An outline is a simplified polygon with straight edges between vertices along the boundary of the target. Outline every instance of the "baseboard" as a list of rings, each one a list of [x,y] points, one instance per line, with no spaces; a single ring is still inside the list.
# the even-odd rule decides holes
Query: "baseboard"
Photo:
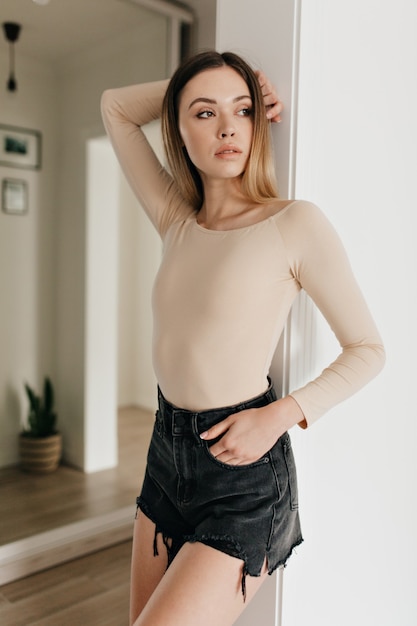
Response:
[[[29,537],[0,547],[0,586],[34,573],[123,541],[131,539],[133,530],[132,507],[128,506],[107,514],[74,523]]]

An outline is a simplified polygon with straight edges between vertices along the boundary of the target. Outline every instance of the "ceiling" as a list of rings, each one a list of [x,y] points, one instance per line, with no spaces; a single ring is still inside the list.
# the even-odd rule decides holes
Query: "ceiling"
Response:
[[[21,32],[15,48],[16,63],[20,54],[29,55],[42,61],[57,63],[63,61],[74,51],[80,52],[111,37],[123,34],[149,15],[149,10],[126,0],[50,0],[49,4],[41,6],[30,0],[0,0],[0,22],[16,22],[21,24]],[[0,38],[0,50],[8,50],[9,45],[1,27]]]

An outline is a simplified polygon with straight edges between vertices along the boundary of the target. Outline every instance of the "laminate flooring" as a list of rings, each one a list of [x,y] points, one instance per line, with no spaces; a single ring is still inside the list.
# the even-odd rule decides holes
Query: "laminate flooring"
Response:
[[[146,455],[154,419],[152,411],[136,408],[120,408],[118,416],[118,431],[119,463],[117,468],[87,474],[62,464],[55,473],[40,475],[24,473],[18,468],[9,468],[0,470],[0,500],[2,513],[0,517],[0,546],[68,524],[104,514],[131,505],[134,512],[136,497],[142,481],[146,462]]]
[[[27,474],[16,468],[0,469],[0,498],[2,513],[0,517],[0,544],[6,544],[42,532],[131,505],[134,512],[135,498],[143,478],[146,461],[146,454],[154,419],[152,412],[137,407],[119,409],[118,432],[119,464],[117,468],[88,474],[62,464],[55,473],[43,475]],[[0,622],[1,626],[108,626],[127,626],[128,619],[131,541],[126,541],[0,587]]]
[[[7,626],[128,626],[130,561],[131,542],[128,541],[16,581],[0,587],[0,625]]]

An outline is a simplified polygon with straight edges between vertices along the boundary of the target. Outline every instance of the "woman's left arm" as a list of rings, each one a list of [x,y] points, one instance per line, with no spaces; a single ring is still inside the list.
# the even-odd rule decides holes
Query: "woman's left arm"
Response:
[[[221,461],[232,464],[250,463],[263,455],[284,432],[296,424],[306,428],[337,404],[354,394],[380,372],[385,362],[385,352],[381,338],[353,273],[344,248],[334,229],[322,212],[314,205],[308,202],[295,202],[279,219],[279,229],[286,247],[294,277],[311,297],[324,316],[337,338],[341,347],[340,355],[316,377],[301,388],[291,391],[290,395],[264,407],[232,415],[202,435],[206,439],[211,439],[224,435],[210,450]]]
[[[320,310],[340,344],[341,350],[339,356],[322,371],[320,375],[299,389],[291,391],[291,395],[299,405],[306,419],[305,425],[310,425],[335,405],[351,396],[364,386],[380,372],[385,362],[385,351],[381,337],[353,272],[344,247],[334,228],[320,209],[310,202],[297,202],[283,219],[280,229],[284,237],[295,277]]]

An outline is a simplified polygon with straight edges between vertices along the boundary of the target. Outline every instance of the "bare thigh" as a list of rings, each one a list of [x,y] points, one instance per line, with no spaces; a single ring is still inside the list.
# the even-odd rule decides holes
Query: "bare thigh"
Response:
[[[266,578],[266,568],[260,577],[246,577],[247,598],[244,603],[241,589],[242,561],[203,544],[198,543],[186,543],[181,549],[166,572],[161,579],[133,626],[214,626],[231,626],[242,612]]]
[[[165,573],[167,566],[167,551],[159,534],[157,538],[158,555],[154,557],[154,550],[155,524],[144,515],[139,509],[134,525],[131,570],[130,595],[130,623],[132,624],[141,612]]]

